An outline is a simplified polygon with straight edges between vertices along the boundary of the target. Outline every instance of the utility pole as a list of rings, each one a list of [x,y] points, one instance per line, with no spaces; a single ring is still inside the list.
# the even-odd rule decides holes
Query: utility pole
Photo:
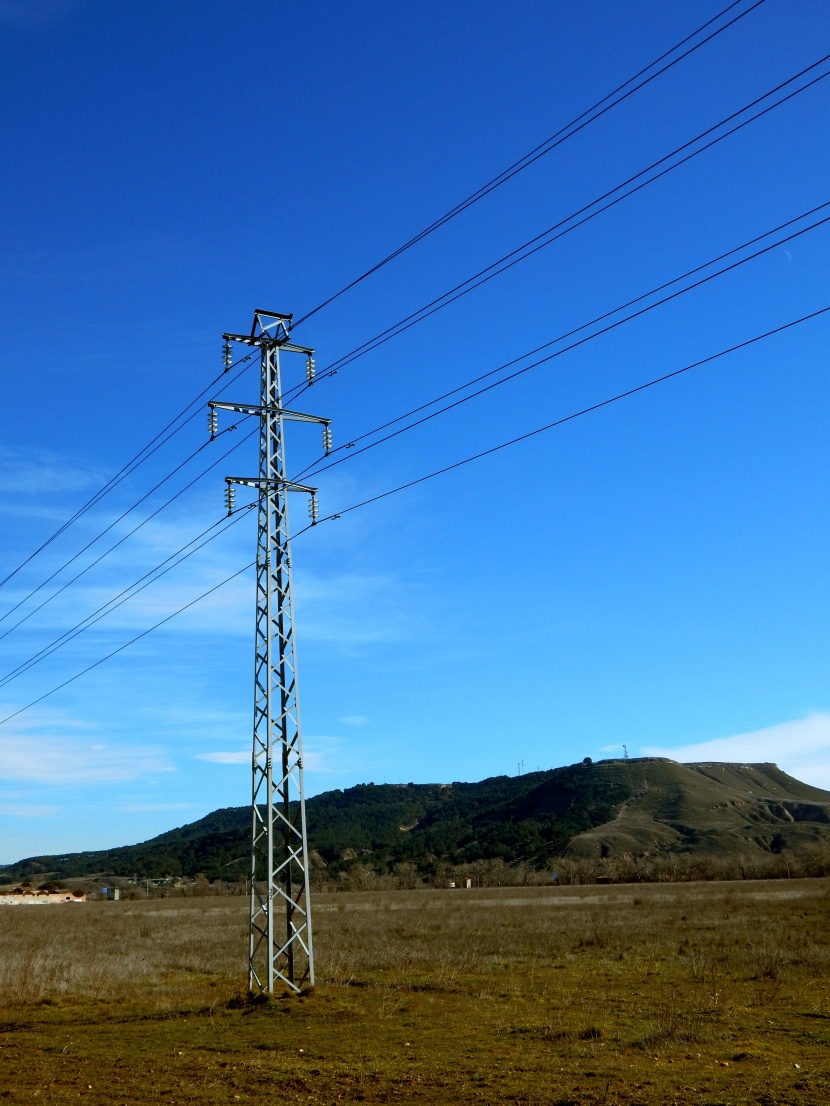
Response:
[[[254,488],[258,493],[252,790],[252,829],[250,875],[249,992],[271,994],[282,984],[295,992],[315,984],[302,750],[296,667],[288,505],[288,492],[297,491],[309,494],[311,523],[317,519],[316,489],[287,480],[283,423],[293,421],[322,424],[324,449],[327,454],[331,447],[330,420],[283,409],[280,357],[284,352],[305,355],[307,383],[314,380],[313,350],[289,342],[291,316],[257,309],[250,335],[223,334],[225,370],[231,367],[231,341],[259,349],[261,366],[260,401],[257,405],[210,402],[209,427],[212,437],[217,433],[217,409],[259,417],[260,425],[258,477],[226,477],[226,501],[229,515],[234,511],[234,485]]]

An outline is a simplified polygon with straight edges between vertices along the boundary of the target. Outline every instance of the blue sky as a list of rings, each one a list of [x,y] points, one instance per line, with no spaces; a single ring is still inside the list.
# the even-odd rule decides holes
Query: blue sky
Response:
[[[0,0],[3,178],[2,236],[3,400],[0,578],[19,565],[221,371],[221,332],[247,330],[255,307],[304,315],[726,7],[726,2],[627,0],[350,4]],[[684,759],[773,760],[799,777],[830,789],[827,314],[669,381],[301,535],[294,544],[300,688],[310,793],[360,782],[469,780],[611,755],[659,753]],[[826,131],[828,77],[302,395],[303,408],[331,419],[337,446],[829,201]],[[249,572],[57,693],[0,725],[0,863],[26,855],[132,843],[222,807],[249,802],[254,583]],[[315,348],[319,370],[811,65],[830,50],[830,9],[811,0],[765,0],[725,32],[296,329],[296,340]],[[829,306],[827,223],[317,478],[324,516]],[[203,411],[165,446],[0,588],[0,717],[13,714],[254,560],[253,517],[241,521],[150,588],[15,680],[3,677],[223,516],[223,475],[255,472],[251,439],[37,612],[33,609],[207,467],[234,438],[213,443],[121,521],[116,520],[205,441]],[[317,431],[291,426],[288,467],[297,473],[318,456]],[[252,369],[212,398],[255,403],[258,381]],[[65,569],[62,565],[113,523],[109,533]],[[292,503],[295,530],[306,524],[306,504]]]

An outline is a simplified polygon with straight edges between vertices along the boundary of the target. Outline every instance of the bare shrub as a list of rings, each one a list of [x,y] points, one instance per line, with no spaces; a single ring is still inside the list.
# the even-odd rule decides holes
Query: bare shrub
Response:
[[[676,989],[672,989],[668,995],[656,1008],[649,1019],[648,1030],[641,1043],[642,1047],[652,1051],[670,1043],[698,1043],[710,1039],[713,1033],[713,1023],[709,1013],[683,1001]]]

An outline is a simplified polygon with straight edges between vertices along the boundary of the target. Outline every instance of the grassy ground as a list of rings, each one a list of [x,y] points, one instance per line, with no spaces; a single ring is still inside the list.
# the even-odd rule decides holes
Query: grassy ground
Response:
[[[253,1006],[243,1003],[246,907],[238,898],[4,908],[0,914],[0,1101],[77,1101],[117,1103],[356,1102],[615,1104],[805,1104],[830,1103],[830,880],[771,883],[707,884],[400,892],[318,896],[314,903],[318,985],[313,995]]]

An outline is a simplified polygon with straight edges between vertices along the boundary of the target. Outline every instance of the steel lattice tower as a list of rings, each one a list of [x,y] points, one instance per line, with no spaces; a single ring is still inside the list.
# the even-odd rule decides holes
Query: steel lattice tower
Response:
[[[288,504],[289,491],[309,493],[312,524],[317,516],[316,489],[287,480],[283,423],[290,420],[323,424],[325,450],[330,448],[329,420],[283,409],[280,356],[284,352],[305,354],[309,384],[314,376],[313,350],[289,342],[290,316],[257,310],[250,335],[225,334],[225,365],[230,368],[230,341],[259,348],[261,363],[260,402],[257,406],[214,402],[210,403],[210,430],[216,432],[216,408],[260,417],[259,474],[256,478],[226,477],[228,511],[234,510],[233,484],[258,489],[253,747],[252,768],[252,823],[249,949],[249,991],[270,994],[282,983],[295,992],[315,984],[301,733],[297,683]]]

